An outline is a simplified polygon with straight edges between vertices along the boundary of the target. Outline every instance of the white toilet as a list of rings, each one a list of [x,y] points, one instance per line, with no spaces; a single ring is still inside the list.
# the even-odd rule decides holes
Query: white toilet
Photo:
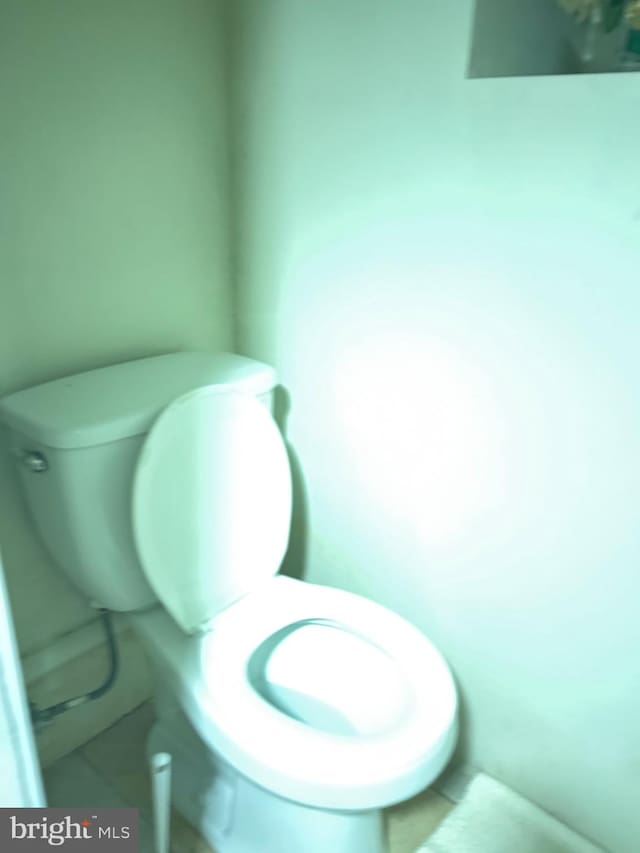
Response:
[[[361,596],[277,575],[288,544],[292,484],[285,446],[270,412],[275,373],[269,366],[232,354],[179,353],[138,360],[62,379],[13,394],[0,401],[0,419],[7,427],[32,515],[41,535],[60,566],[96,606],[130,613],[131,623],[147,648],[155,669],[157,719],[148,748],[173,754],[175,804],[220,853],[381,853],[386,849],[380,809],[411,796],[430,784],[449,761],[457,737],[456,692],[447,664],[426,637],[401,617]]]

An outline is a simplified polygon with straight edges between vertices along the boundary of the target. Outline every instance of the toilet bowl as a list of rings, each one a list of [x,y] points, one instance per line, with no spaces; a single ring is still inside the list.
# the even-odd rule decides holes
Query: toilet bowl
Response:
[[[41,535],[68,576],[98,606],[127,612],[155,667],[157,720],[148,748],[174,755],[175,803],[221,853],[383,853],[385,846],[380,809],[419,792],[443,770],[454,748],[457,731],[455,686],[447,665],[428,639],[407,621],[378,604],[355,594],[277,575],[288,545],[292,495],[287,451],[268,407],[276,376],[270,367],[231,354],[177,353],[104,368],[16,393],[0,402],[0,419],[7,425],[28,502]]]
[[[205,744],[238,772],[275,795],[322,809],[375,810],[407,798],[429,785],[447,763],[456,741],[456,693],[449,670],[436,649],[417,629],[391,611],[363,597],[336,589],[277,576],[220,614],[207,633],[186,638],[160,609],[131,617],[135,628],[179,699],[179,704]]]
[[[156,698],[159,721],[150,737],[150,751],[169,751],[174,757],[174,801],[220,853],[286,853],[290,850],[308,853],[386,853],[382,808],[410,797],[429,785],[448,763],[457,738],[456,693],[448,667],[432,644],[406,620],[368,599],[340,590],[277,575],[217,616],[205,634],[185,635],[161,608],[130,615],[132,625],[148,651],[165,692]]]

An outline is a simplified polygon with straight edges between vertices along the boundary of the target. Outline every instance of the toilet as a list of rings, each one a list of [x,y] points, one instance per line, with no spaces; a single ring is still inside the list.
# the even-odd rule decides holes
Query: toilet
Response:
[[[96,607],[124,612],[147,650],[154,670],[156,722],[149,737],[148,752],[167,751],[173,756],[173,804],[220,853],[383,853],[387,850],[381,809],[417,794],[441,773],[451,756],[457,737],[457,698],[452,676],[440,653],[421,632],[397,614],[361,596],[277,574],[288,546],[292,493],[287,451],[271,412],[277,376],[270,366],[233,354],[185,352],[145,358],[60,379],[0,399],[0,420],[6,427],[35,526],[59,566]]]

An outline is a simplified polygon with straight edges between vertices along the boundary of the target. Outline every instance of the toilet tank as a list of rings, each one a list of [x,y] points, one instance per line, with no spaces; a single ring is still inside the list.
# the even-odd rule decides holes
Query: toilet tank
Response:
[[[231,353],[182,352],[137,360],[66,377],[12,394],[0,400],[0,422],[8,428],[10,444],[30,512],[43,541],[61,570],[94,605],[118,611],[137,610],[151,605],[157,600],[143,573],[135,550],[131,517],[132,483],[139,451],[154,420],[167,405],[182,394],[199,387],[214,385],[249,393],[270,406],[276,379],[274,369],[265,364]]]

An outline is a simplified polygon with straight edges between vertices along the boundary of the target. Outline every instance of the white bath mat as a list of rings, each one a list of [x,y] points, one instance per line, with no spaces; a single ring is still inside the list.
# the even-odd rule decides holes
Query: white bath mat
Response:
[[[510,789],[484,774],[478,774],[473,780],[460,804],[452,810],[429,840],[419,849],[418,853],[594,853],[603,853],[602,849],[594,846],[573,832],[564,825]]]

